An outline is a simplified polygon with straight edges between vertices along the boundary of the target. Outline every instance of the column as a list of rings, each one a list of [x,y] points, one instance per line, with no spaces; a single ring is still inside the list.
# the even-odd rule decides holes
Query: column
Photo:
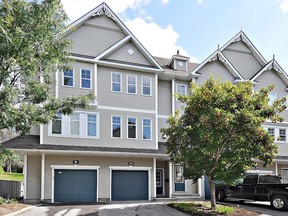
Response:
[[[45,183],[44,178],[45,180],[45,154],[42,154],[41,163],[41,200],[44,200],[44,191]]]
[[[169,162],[169,197],[172,198],[173,186],[173,181],[174,183],[173,178],[173,163],[171,162]]]

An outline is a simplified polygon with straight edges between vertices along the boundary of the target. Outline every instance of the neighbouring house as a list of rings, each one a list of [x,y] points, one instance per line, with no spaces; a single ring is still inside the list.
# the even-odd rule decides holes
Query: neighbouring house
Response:
[[[287,75],[274,58],[267,62],[242,30],[223,46],[218,49],[200,64],[190,62],[188,58],[177,53],[169,59],[152,56],[108,6],[104,2],[74,22],[64,36],[75,42],[70,54],[75,63],[72,70],[53,72],[55,82],[55,97],[64,97],[70,95],[86,94],[93,90],[96,97],[89,109],[84,110],[76,109],[73,115],[67,116],[57,113],[56,121],[32,129],[30,135],[16,137],[3,144],[8,148],[13,149],[24,156],[25,190],[24,201],[29,202],[47,201],[52,203],[65,202],[101,202],[124,200],[151,200],[157,198],[187,197],[205,198],[204,177],[193,183],[183,178],[183,170],[181,166],[170,162],[165,150],[165,142],[167,138],[160,133],[160,128],[167,127],[166,120],[184,105],[175,99],[174,94],[189,94],[189,82],[195,82],[201,84],[211,75],[215,77],[220,76],[223,81],[239,82],[252,81],[256,91],[270,84],[275,84],[275,88],[271,94],[271,102],[277,98],[286,97],[288,80]],[[285,122],[273,124],[268,121],[263,126],[274,136],[279,148],[279,154],[269,170],[276,174],[282,175],[283,181],[288,182],[288,153],[287,142],[288,112],[284,111]]]

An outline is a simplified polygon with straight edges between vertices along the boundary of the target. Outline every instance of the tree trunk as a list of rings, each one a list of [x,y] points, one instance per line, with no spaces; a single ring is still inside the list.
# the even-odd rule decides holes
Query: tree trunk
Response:
[[[12,164],[10,160],[8,164],[9,168],[9,173],[13,172],[12,171]]]
[[[216,208],[216,204],[215,191],[215,186],[213,180],[213,176],[208,176],[210,189],[210,194],[211,204],[211,208],[214,209]]]

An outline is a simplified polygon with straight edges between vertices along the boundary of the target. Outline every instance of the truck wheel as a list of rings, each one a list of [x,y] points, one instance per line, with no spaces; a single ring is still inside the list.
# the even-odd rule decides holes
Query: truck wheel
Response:
[[[270,200],[271,205],[274,209],[284,211],[288,209],[288,198],[286,196],[280,195],[274,195]]]
[[[224,201],[226,197],[225,196],[224,192],[221,190],[222,191],[218,191],[216,195],[217,202],[218,201]]]

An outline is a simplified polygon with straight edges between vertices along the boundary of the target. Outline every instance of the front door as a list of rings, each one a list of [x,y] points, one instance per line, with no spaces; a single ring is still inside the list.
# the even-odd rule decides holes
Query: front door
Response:
[[[156,172],[156,189],[157,195],[162,195],[164,194],[163,185],[163,170],[159,169],[157,169]]]
[[[174,170],[175,186],[175,191],[185,191],[185,186],[184,173],[183,166],[179,165],[175,165]]]

